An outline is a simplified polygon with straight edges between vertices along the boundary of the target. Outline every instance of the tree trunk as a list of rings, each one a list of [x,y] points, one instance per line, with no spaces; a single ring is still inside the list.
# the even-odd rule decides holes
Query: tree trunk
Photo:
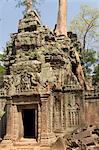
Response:
[[[67,0],[59,0],[59,7],[58,14],[57,23],[56,27],[55,32],[57,36],[63,35],[67,36],[66,22],[67,16]]]
[[[31,12],[32,10],[32,5],[33,1],[31,0],[26,0],[27,2],[27,13]]]

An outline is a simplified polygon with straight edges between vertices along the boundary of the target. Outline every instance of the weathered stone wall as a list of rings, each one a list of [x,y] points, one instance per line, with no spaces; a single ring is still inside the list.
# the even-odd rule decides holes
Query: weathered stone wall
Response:
[[[1,138],[5,135],[6,129],[6,99],[2,98],[4,99],[0,98],[0,138]]]
[[[87,126],[88,124],[91,125],[99,125],[99,99],[88,99],[90,100],[86,100],[85,103],[85,119]]]
[[[86,91],[85,94],[85,103],[84,101],[85,109],[85,121],[87,125],[96,125],[94,124],[99,125],[99,90],[98,89],[96,90]]]
[[[76,91],[71,90],[69,91],[64,91],[66,90],[62,91],[54,92],[53,99],[54,99],[53,104],[54,102],[53,111],[53,132],[58,136],[59,136],[66,133],[70,133],[74,130],[84,125],[84,111],[83,96],[83,92],[78,90],[79,91],[74,90]]]

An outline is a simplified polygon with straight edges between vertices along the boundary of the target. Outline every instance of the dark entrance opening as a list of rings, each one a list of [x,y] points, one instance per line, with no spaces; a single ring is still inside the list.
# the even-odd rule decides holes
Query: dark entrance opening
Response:
[[[36,138],[35,135],[35,109],[24,109],[23,112],[23,119],[24,133],[24,138]]]

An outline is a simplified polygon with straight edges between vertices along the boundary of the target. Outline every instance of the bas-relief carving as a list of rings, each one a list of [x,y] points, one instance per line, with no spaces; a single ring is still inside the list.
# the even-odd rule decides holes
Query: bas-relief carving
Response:
[[[6,81],[5,79],[5,84],[6,84],[5,88],[7,89],[9,86],[10,90],[12,86],[13,88],[13,94],[16,87],[16,92],[18,92],[27,91],[32,89],[40,83],[41,85],[38,86],[41,88],[37,90],[40,91],[46,91],[50,90],[50,89],[54,84],[57,88],[68,84],[70,84],[69,85],[78,83],[76,78],[73,74],[72,72],[68,74],[64,68],[56,69],[51,67],[49,63],[46,63],[44,66],[43,65],[41,70],[41,63],[37,61],[32,62],[20,63],[19,62],[19,66],[18,64],[14,64],[11,69],[11,76],[8,76],[8,80]],[[14,80],[14,83],[11,82]],[[13,79],[14,78],[16,79]]]
[[[74,106],[68,105],[68,115],[69,125],[70,127],[77,126],[78,126],[80,122],[79,123],[80,117],[80,109],[78,104],[76,103]]]
[[[54,104],[53,109],[54,113],[53,114],[53,121],[54,119],[53,123],[53,127],[54,133],[56,131],[57,132],[61,131],[61,102],[59,97],[55,96],[54,97]]]
[[[72,127],[76,127],[80,125],[80,104],[79,100],[77,103],[76,100],[76,95],[74,94],[67,94],[66,96],[64,95],[63,103],[61,103],[62,95],[60,96],[55,95],[54,98],[53,114],[53,131],[56,132],[60,132],[62,129],[62,125],[64,130],[67,129],[67,127],[72,128]],[[61,109],[63,108],[62,112],[63,113],[61,114]],[[62,118],[63,117],[63,123],[61,120]],[[63,115],[62,117],[61,115],[62,115],[63,114]]]
[[[10,94],[12,95],[18,93],[16,94],[23,92],[27,92],[25,91],[29,92],[34,89],[38,86],[40,80],[39,79],[39,73],[35,72],[28,72],[30,68],[26,70],[16,70],[16,72],[14,72],[15,74],[18,73],[17,75],[11,75],[5,76],[4,81],[4,86],[7,94],[10,95]]]
[[[8,75],[4,76],[4,88],[6,95],[8,95],[12,92],[13,94],[14,89],[15,91],[14,84],[14,77],[9,75],[7,76]]]
[[[76,95],[74,94],[70,94],[72,95],[69,95],[68,99],[67,108],[67,112],[68,122],[68,126],[71,127],[79,126],[80,122],[80,102],[78,101],[76,101]]]
[[[32,61],[26,61],[17,63],[12,65],[11,70],[11,74],[13,75],[20,74],[25,70],[28,72],[39,73],[41,70],[41,62],[40,62],[36,60]]]

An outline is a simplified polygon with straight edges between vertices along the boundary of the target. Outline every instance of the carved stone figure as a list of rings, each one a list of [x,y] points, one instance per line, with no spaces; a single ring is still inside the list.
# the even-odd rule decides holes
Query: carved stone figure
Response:
[[[9,90],[11,85],[9,81],[9,78],[5,77],[4,80],[4,89],[6,92],[7,95],[9,92]]]
[[[21,81],[20,83],[21,79],[20,76],[16,75],[15,78],[15,83],[16,93],[20,93],[20,89]]]
[[[29,74],[26,72],[24,72],[21,76],[21,84],[20,82],[21,86],[21,90],[22,92],[30,90],[30,74]]]

